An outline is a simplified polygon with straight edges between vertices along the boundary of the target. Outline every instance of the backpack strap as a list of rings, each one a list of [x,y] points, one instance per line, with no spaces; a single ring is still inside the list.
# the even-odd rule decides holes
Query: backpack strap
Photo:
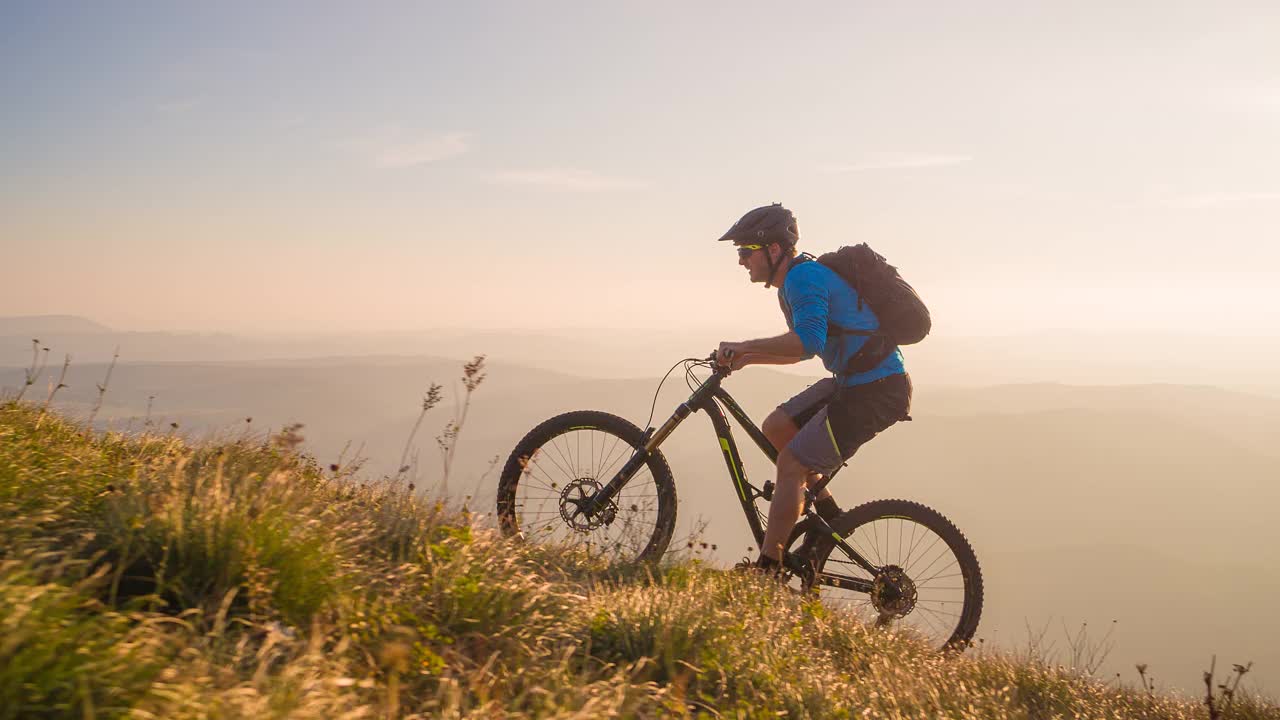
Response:
[[[889,335],[878,332],[870,332],[866,341],[848,360],[844,369],[844,375],[850,375],[869,371],[875,368],[896,350],[898,346]]]
[[[791,305],[787,302],[781,284],[778,288],[778,295],[779,303],[787,319],[789,328],[794,329],[792,319]],[[787,274],[797,265],[806,262],[816,260],[816,257],[806,252],[801,252],[800,254],[792,258],[787,268]]]

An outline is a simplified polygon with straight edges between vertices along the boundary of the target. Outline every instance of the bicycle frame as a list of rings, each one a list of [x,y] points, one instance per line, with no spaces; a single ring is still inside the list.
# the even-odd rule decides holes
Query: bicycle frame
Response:
[[[776,464],[778,451],[738,404],[721,385],[726,374],[717,369],[675,411],[656,431],[651,427],[646,430],[646,443],[581,510],[589,515],[606,506],[674,430],[695,411],[705,411],[710,419],[722,450],[732,483],[758,548],[763,545],[764,530],[754,503],[759,498],[770,500],[772,496],[772,481],[766,482],[763,489],[755,487],[747,479],[743,463],[729,423],[721,406],[723,405],[771,462]],[[854,562],[875,577],[881,570],[846,543],[832,527],[811,509],[817,494],[833,477],[833,472],[812,488],[806,488],[807,503],[806,518],[799,523],[793,535],[813,525],[833,538],[837,546]],[[869,593],[874,585],[868,580],[823,572],[816,580],[820,583]]]

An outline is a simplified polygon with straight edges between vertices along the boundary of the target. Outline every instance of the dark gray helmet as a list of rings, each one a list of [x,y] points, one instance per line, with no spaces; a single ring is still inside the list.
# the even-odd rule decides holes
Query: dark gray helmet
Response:
[[[794,246],[799,240],[798,225],[793,213],[777,202],[770,205],[756,208],[748,212],[739,220],[721,237],[718,241],[732,241],[735,245],[752,244],[768,245],[776,242],[788,246]]]

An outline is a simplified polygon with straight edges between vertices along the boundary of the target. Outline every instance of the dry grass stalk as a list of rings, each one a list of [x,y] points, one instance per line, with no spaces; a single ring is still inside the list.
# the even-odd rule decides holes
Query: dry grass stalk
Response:
[[[66,376],[71,360],[71,354],[66,354],[62,368],[56,384],[51,382],[49,391],[41,410],[40,421],[37,422],[37,429],[40,426],[57,392],[63,388],[68,387],[65,382]]]
[[[1212,656],[1210,668],[1204,673],[1203,680],[1206,690],[1204,703],[1207,708],[1210,720],[1222,720],[1230,710],[1239,690],[1239,685],[1242,679],[1252,668],[1252,661],[1244,665],[1234,664],[1232,675],[1225,681],[1215,687],[1214,680],[1216,665],[1216,656]]]
[[[438,491],[441,497],[447,497],[449,481],[460,434],[465,424],[471,403],[472,395],[486,377],[484,365],[486,356],[478,355],[464,365],[462,381],[464,388],[460,405],[455,392],[455,414],[442,433],[436,440],[442,459],[443,470]]]
[[[14,400],[20,402],[23,398],[28,388],[30,388],[43,373],[46,366],[49,352],[49,348],[43,348],[43,357],[41,354],[41,347],[39,339],[32,339],[32,345],[33,355],[31,367],[24,369],[24,385]]]
[[[442,398],[442,386],[433,382],[423,397],[421,405],[421,410],[408,437],[398,465],[396,476],[398,480],[410,469],[408,459],[413,446],[413,442],[428,411],[438,405]]]
[[[107,369],[105,378],[102,383],[97,385],[98,395],[95,404],[90,413],[86,422],[91,428],[104,402],[105,394],[109,385],[113,371],[119,356],[119,347],[117,346],[114,351],[112,359]]]

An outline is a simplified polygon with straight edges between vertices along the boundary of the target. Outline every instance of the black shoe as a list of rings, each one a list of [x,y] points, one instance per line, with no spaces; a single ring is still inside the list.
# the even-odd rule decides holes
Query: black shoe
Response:
[[[816,573],[814,569],[814,562],[811,551],[811,546],[803,544],[795,553],[785,553],[783,563],[786,571],[800,580],[803,588],[812,588]]]

